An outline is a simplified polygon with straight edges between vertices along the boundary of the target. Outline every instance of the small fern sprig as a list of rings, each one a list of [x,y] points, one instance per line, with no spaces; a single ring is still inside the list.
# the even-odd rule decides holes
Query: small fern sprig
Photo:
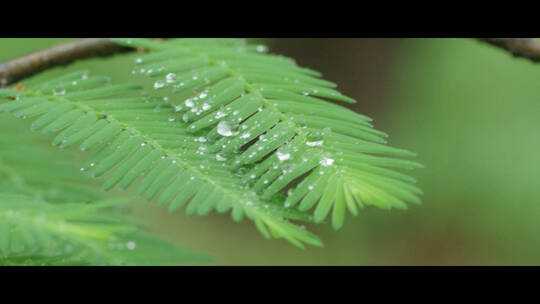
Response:
[[[144,39],[114,39],[119,45],[146,48],[151,53],[136,59],[138,66],[134,72],[161,78],[154,82],[154,89],[171,89],[168,99],[173,106],[175,119],[184,121],[183,131],[210,143],[209,151],[232,172],[242,172],[242,181],[264,199],[280,201],[286,209],[298,205],[301,212],[315,207],[314,220],[321,223],[332,210],[332,224],[335,229],[342,227],[346,207],[356,216],[357,206],[374,205],[383,208],[406,208],[405,202],[419,203],[421,190],[413,185],[415,179],[394,170],[420,168],[419,163],[394,157],[415,156],[411,152],[386,146],[385,134],[374,129],[369,118],[327,101],[332,100],[351,103],[355,101],[335,90],[336,85],[320,78],[318,72],[297,66],[293,60],[282,56],[266,54],[267,47],[247,44],[244,39],[173,39],[161,42]]]
[[[98,190],[98,185],[95,180],[83,174],[74,166],[76,151],[66,151],[61,154],[56,151],[38,134],[26,131],[27,124],[1,112],[0,117],[0,224],[0,265],[155,265],[197,261],[208,261],[207,257],[179,248],[152,236],[139,229],[131,218],[120,213],[126,209],[123,203],[124,199],[108,199]]]
[[[21,195],[0,193],[0,265],[155,265],[191,261],[204,261],[209,259],[201,255],[197,255],[147,235],[140,231],[136,227],[125,223],[125,218],[100,210],[116,207],[125,202],[125,200],[114,199],[89,204],[75,203],[52,204],[33,198]]]
[[[79,143],[81,150],[99,149],[82,168],[83,171],[92,171],[94,178],[109,173],[104,185],[105,191],[117,185],[124,189],[128,188],[144,175],[135,192],[149,200],[158,197],[158,204],[169,204],[169,210],[174,211],[189,201],[186,213],[204,215],[215,209],[222,213],[232,209],[232,218],[238,221],[245,215],[254,221],[256,226],[265,237],[282,237],[301,247],[303,242],[314,245],[322,245],[317,237],[300,227],[290,223],[286,219],[310,221],[310,216],[295,210],[283,208],[274,201],[260,199],[256,194],[242,185],[240,177],[224,168],[221,163],[201,152],[208,148],[204,143],[196,142],[197,137],[184,131],[173,116],[174,109],[159,98],[143,98],[133,94],[140,86],[120,85],[105,86],[108,82],[108,77],[89,77],[85,72],[78,72],[57,78],[28,89],[23,93],[6,90],[0,91],[0,95],[16,99],[0,106],[0,110],[8,111],[21,118],[40,117],[32,123],[32,129],[48,133],[60,132],[52,142],[64,150]]]

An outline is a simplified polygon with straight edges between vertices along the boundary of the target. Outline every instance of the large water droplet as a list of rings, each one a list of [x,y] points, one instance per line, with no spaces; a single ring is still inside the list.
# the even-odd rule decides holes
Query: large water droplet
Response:
[[[186,99],[185,102],[184,102],[187,107],[192,108],[194,105],[193,99],[189,98],[191,99]]]
[[[173,73],[170,73],[166,75],[166,81],[167,83],[171,83],[175,81],[177,76],[177,75]]]
[[[222,136],[228,137],[233,135],[232,128],[230,124],[226,121],[222,121],[218,124],[217,128],[217,132]]]

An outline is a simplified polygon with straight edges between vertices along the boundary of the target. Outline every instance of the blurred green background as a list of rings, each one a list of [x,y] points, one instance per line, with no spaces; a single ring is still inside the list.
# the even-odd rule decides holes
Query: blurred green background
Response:
[[[150,230],[183,247],[214,256],[212,265],[540,265],[540,67],[522,59],[516,59],[504,52],[471,39],[266,39],[271,51],[293,57],[300,65],[321,71],[326,79],[338,83],[342,92],[358,101],[351,109],[374,118],[376,128],[390,134],[390,145],[414,151],[425,168],[412,172],[424,192],[422,205],[412,205],[407,211],[366,208],[356,217],[348,215],[343,229],[335,233],[328,224],[307,227],[319,235],[325,244],[324,248],[308,248],[300,250],[281,240],[264,240],[248,220],[236,225],[229,217],[215,214],[203,218],[186,216],[181,212],[172,214],[152,203],[134,201],[135,213]],[[94,74],[110,75],[116,83],[134,80],[131,71],[136,53],[105,59],[91,59],[46,72],[22,83],[29,83],[68,71],[84,69]],[[0,62],[9,59],[68,39],[0,39]],[[24,132],[28,132],[29,122],[15,124]],[[0,119],[10,119],[6,114],[0,114]],[[83,161],[69,154],[80,165]]]

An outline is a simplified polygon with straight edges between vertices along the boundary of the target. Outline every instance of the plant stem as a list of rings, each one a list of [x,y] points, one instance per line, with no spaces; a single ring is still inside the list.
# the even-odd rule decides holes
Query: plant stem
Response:
[[[57,45],[25,55],[15,59],[0,63],[0,88],[6,87],[16,82],[53,67],[69,64],[79,59],[95,57],[103,57],[122,52],[128,52],[136,49],[120,46],[106,39],[98,38],[86,38],[70,42]],[[540,42],[533,38],[479,38],[478,40],[482,41],[510,52],[513,56],[526,58],[534,62],[540,62]]]
[[[530,60],[533,62],[540,62],[540,42],[534,38],[480,38],[479,40],[490,44],[510,52],[513,56],[525,58]]]
[[[53,67],[70,64],[76,60],[85,58],[109,56],[121,52],[133,51],[135,49],[120,46],[106,39],[94,38],[86,38],[53,46],[46,49],[37,51],[6,62],[0,63],[0,88],[8,86],[16,82]]]

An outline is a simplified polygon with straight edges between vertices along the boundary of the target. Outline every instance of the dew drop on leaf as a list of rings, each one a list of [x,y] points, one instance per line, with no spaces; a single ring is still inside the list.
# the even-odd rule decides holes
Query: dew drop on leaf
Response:
[[[289,159],[290,157],[290,153],[282,153],[278,151],[277,154],[276,152],[277,157],[281,162]]]
[[[216,153],[216,160],[222,162],[227,160],[228,159],[222,156],[218,153],[217,155]]]
[[[217,128],[217,132],[222,136],[228,137],[233,135],[232,129],[230,124],[229,123],[225,121],[221,121],[218,125]]]
[[[184,104],[188,107],[191,108],[195,105],[193,101],[194,100],[190,98],[190,99],[185,100]]]
[[[154,85],[154,89],[157,89],[155,90],[163,88],[165,85],[165,83],[163,81],[159,80],[155,82]]]
[[[166,75],[166,81],[167,83],[171,83],[175,81],[177,76],[177,75],[173,73],[170,73]]]
[[[326,167],[330,166],[334,163],[334,159],[325,157],[325,158],[322,159],[319,163],[321,166]]]
[[[317,140],[319,141],[313,141],[309,142],[311,141],[306,142],[306,145],[314,147],[315,146],[321,146],[323,145],[323,141],[321,140]]]
[[[136,243],[132,241],[128,241],[130,242],[127,242],[126,246],[128,250],[134,250],[136,247]]]

